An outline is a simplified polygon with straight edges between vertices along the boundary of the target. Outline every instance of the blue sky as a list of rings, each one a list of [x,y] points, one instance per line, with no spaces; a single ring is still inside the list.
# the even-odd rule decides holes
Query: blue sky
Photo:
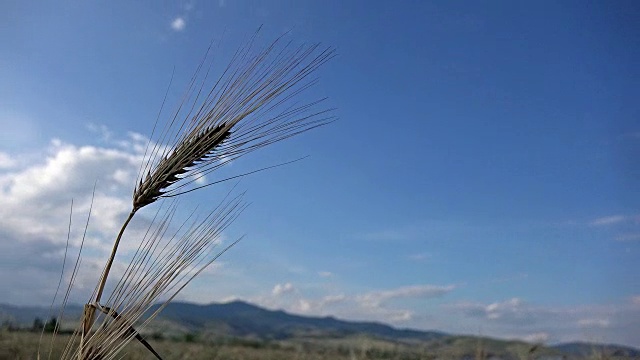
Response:
[[[640,347],[640,286],[636,265],[640,259],[640,156],[640,108],[638,104],[640,40],[638,24],[640,8],[635,2],[454,2],[310,1],[270,2],[221,0],[208,2],[115,2],[105,5],[78,2],[4,3],[0,6],[0,176],[2,213],[0,236],[2,266],[19,277],[0,274],[1,302],[47,304],[53,290],[43,279],[59,270],[69,199],[87,200],[96,179],[103,203],[89,251],[97,264],[103,263],[113,229],[126,215],[132,183],[109,185],[122,163],[135,158],[136,134],[148,136],[173,72],[167,105],[175,105],[211,40],[222,39],[219,64],[261,25],[263,42],[290,30],[288,36],[294,43],[319,42],[336,48],[338,56],[320,70],[320,84],[304,95],[310,100],[326,95],[340,120],[236,161],[221,173],[232,175],[310,155],[303,161],[244,178],[240,184],[252,205],[224,235],[230,239],[248,236],[182,294],[182,299],[206,303],[237,298],[296,313],[388,322],[396,326],[552,342],[578,339],[616,342]],[[225,184],[190,195],[186,204],[211,203],[234,184]],[[46,179],[62,175],[63,191],[55,190]],[[96,282],[87,274],[87,287]]]

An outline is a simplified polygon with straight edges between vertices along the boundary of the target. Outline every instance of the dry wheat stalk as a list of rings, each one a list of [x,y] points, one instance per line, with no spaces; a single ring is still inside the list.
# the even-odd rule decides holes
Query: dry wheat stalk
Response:
[[[236,242],[219,251],[215,249],[221,232],[247,207],[241,196],[228,195],[217,207],[203,217],[194,213],[176,229],[170,225],[178,207],[174,201],[168,206],[161,205],[125,272],[103,305],[102,298],[109,273],[125,230],[137,211],[163,198],[174,197],[221,181],[195,187],[195,181],[249,152],[333,121],[330,110],[314,110],[322,100],[301,105],[292,101],[318,81],[308,77],[334,56],[334,50],[315,45],[295,47],[280,37],[261,50],[254,51],[257,32],[233,55],[229,64],[208,92],[204,91],[211,66],[202,74],[207,56],[201,62],[180,105],[158,135],[158,141],[149,145],[133,193],[132,208],[115,240],[113,248],[90,302],[86,305],[81,325],[67,346],[62,359],[114,359],[127,343],[136,337],[151,349],[135,330],[145,326],[194,278]],[[148,312],[161,297],[165,301],[155,312]]]

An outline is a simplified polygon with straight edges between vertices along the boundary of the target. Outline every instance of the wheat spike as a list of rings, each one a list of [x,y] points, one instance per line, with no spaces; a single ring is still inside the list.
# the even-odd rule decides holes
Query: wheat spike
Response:
[[[178,144],[176,148],[169,157],[163,158],[152,175],[148,174],[144,181],[140,181],[139,186],[135,188],[133,199],[133,205],[134,209],[138,209],[154,202],[164,194],[164,190],[182,178],[179,177],[186,173],[192,168],[208,160],[217,146],[230,136],[230,132],[224,130],[224,124],[219,126],[206,129],[185,142]]]
[[[134,211],[154,202],[162,197],[176,196],[187,191],[185,187],[231,161],[252,151],[327,123],[333,120],[328,110],[312,111],[322,100],[308,104],[283,106],[314,84],[316,80],[304,81],[307,77],[336,54],[333,49],[321,49],[319,44],[294,48],[290,43],[278,46],[283,39],[279,38],[257,54],[251,55],[252,40],[235,54],[229,65],[207,94],[202,98],[204,81],[191,102],[191,107],[183,121],[176,124],[177,113],[162,133],[161,139],[176,139],[176,144],[170,149],[155,146],[147,160],[134,192],[133,201]],[[183,100],[177,112],[187,107],[188,97]],[[194,76],[191,86],[196,85]],[[195,111],[198,101],[200,107]]]
[[[148,324],[188,283],[236,242],[216,252],[217,241],[221,233],[246,207],[241,195],[234,197],[227,196],[219,206],[200,220],[194,213],[176,230],[170,225],[176,211],[175,203],[158,212],[127,268],[103,305],[101,301],[109,273],[125,230],[137,211],[163,198],[174,197],[217,182],[194,186],[194,182],[236,159],[258,149],[333,121],[330,110],[314,110],[324,99],[301,105],[294,100],[317,82],[308,77],[335,55],[334,49],[322,49],[319,44],[295,47],[279,38],[261,50],[253,51],[257,33],[233,55],[229,64],[208,91],[204,91],[211,67],[201,76],[207,56],[201,62],[182,101],[154,142],[150,142],[133,191],[132,208],[118,234],[91,301],[86,306],[81,325],[65,350],[64,359],[113,359],[134,338],[141,339],[136,330]],[[164,299],[161,306],[149,315],[149,310],[159,299]],[[141,341],[158,357],[149,345]]]

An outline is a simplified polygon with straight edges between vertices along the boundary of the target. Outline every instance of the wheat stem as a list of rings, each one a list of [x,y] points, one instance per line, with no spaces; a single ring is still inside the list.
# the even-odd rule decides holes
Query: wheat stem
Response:
[[[137,210],[134,208],[130,213],[122,226],[113,246],[111,253],[100,279],[95,300],[96,305],[100,302],[106,283],[112,265],[121,239],[127,226],[135,214]],[[89,333],[95,321],[95,307],[90,307],[85,309],[85,313],[83,319],[83,336],[81,341],[84,341],[85,338]]]

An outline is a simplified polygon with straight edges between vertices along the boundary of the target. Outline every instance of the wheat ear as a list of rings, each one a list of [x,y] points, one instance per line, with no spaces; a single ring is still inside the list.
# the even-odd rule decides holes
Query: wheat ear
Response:
[[[162,229],[142,242],[127,272],[107,302],[108,307],[100,304],[109,273],[125,230],[138,210],[162,198],[173,197],[193,190],[193,182],[236,159],[260,148],[333,121],[330,110],[313,110],[325,99],[301,105],[293,101],[303,92],[315,84],[317,79],[309,79],[310,75],[335,55],[334,50],[316,45],[294,47],[280,38],[256,53],[253,49],[257,33],[234,54],[229,64],[208,92],[203,92],[211,67],[200,77],[207,55],[202,61],[190,83],[187,95],[159,135],[159,141],[148,147],[149,154],[140,171],[133,194],[132,208],[119,232],[96,289],[94,299],[85,306],[77,355],[79,360],[91,358],[112,359],[134,336],[131,331],[132,324],[139,323],[145,313],[159,296],[169,292],[171,299],[192,279],[221,254],[210,255],[219,234],[245,207],[238,197],[222,205],[203,220],[190,226],[185,234],[172,236],[176,244],[165,243],[159,250],[174,211],[170,210],[158,228]],[[108,316],[103,316],[102,324],[95,333],[91,333],[96,317],[96,309],[117,309],[118,317],[111,321]],[[145,325],[157,312],[140,324]],[[161,146],[168,141],[174,146]]]

